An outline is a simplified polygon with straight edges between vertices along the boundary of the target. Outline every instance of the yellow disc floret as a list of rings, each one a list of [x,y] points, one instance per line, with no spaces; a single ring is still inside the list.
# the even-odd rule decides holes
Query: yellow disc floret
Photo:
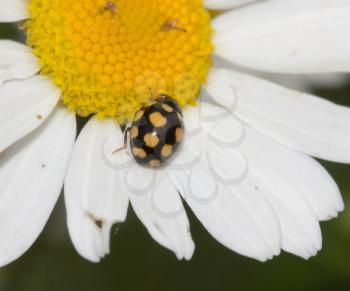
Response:
[[[209,13],[202,7],[202,0],[30,0],[28,6],[32,18],[26,22],[28,44],[32,47],[42,66],[42,74],[50,76],[62,90],[62,102],[82,116],[96,113],[101,117],[115,117],[121,123],[131,119],[136,111],[162,93],[172,96],[182,106],[195,103],[201,86],[205,82],[211,63],[211,55],[212,51],[210,17]]]

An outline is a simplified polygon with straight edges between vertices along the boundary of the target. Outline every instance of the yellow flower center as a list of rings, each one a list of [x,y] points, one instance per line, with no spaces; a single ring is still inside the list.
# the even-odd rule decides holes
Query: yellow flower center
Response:
[[[162,93],[172,96],[180,105],[195,104],[201,85],[205,82],[211,63],[211,55],[213,48],[211,41],[212,32],[209,12],[203,8],[202,0],[30,0],[28,6],[32,18],[26,22],[27,41],[38,58],[42,67],[42,74],[50,76],[62,90],[62,102],[82,116],[96,113],[101,117],[115,117],[121,123],[132,119],[135,112],[140,108]]]

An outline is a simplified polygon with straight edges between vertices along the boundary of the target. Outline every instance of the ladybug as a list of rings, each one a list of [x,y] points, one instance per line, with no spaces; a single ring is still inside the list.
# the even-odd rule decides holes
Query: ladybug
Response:
[[[149,167],[154,168],[160,167],[166,162],[170,160],[179,147],[184,137],[184,130],[183,115],[181,109],[175,100],[166,95],[161,95],[150,105],[142,108],[136,112],[131,125],[125,133],[129,132],[129,141],[132,154],[138,164]]]

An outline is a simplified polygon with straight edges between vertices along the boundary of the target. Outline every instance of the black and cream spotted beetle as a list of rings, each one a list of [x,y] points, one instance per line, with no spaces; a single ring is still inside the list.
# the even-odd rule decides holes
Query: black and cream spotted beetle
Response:
[[[175,100],[166,95],[160,95],[152,104],[137,111],[130,127],[126,130],[125,134],[129,133],[129,139],[131,151],[137,163],[141,165],[156,168],[161,166],[170,159],[179,147],[184,137],[184,128],[183,117],[181,109]]]

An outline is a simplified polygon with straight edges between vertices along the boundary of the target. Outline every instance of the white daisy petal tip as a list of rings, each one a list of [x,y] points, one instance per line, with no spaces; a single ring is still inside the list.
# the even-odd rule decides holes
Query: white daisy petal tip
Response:
[[[67,219],[68,221],[68,228],[71,239],[74,246],[77,252],[84,258],[94,263],[98,263],[110,253],[110,233],[113,225],[124,222],[122,221],[106,221],[99,218],[95,218],[92,214],[86,213],[81,213],[76,216],[69,215]],[[76,222],[79,221],[79,224]]]
[[[192,242],[188,248],[187,247],[187,251],[184,256],[184,259],[188,261],[192,259],[195,249],[195,244],[192,240]]]
[[[195,249],[195,244],[192,239],[190,230],[188,227],[188,236],[187,234],[188,239],[186,243],[184,244],[182,248],[176,251],[174,249],[173,251],[175,255],[178,260],[184,260],[188,261],[192,259]]]
[[[249,161],[249,176],[256,184],[275,210],[280,224],[281,232],[281,245],[283,250],[305,258],[309,257],[314,254],[321,248],[322,240],[321,232],[318,220],[336,212],[337,199],[337,195],[333,196],[332,189],[334,181],[328,177],[323,168],[311,158],[303,154],[299,153],[272,141],[249,129],[247,132],[245,143],[240,147],[243,153]]]
[[[316,243],[312,245],[303,245],[302,243],[296,244],[287,244],[284,246],[285,250],[286,251],[301,258],[305,260],[308,260],[317,255],[320,250],[321,252],[322,246],[322,238],[320,238],[317,243]]]
[[[123,185],[124,177],[124,170],[119,170],[115,169],[106,163],[104,150],[110,151],[114,148],[118,148],[123,142],[123,135],[119,126],[114,120],[108,119],[101,121],[94,117],[85,126],[79,136],[75,145],[72,158],[65,181],[65,197],[67,212],[69,232],[73,243],[78,252],[84,257],[93,262],[98,262],[102,258],[109,253],[110,232],[112,225],[123,222],[126,218],[129,200],[127,190]]]
[[[188,260],[192,257],[195,247],[191,236],[189,222],[181,200],[178,193],[165,172],[161,171],[155,171],[138,166],[139,176],[148,176],[148,171],[156,172],[154,178],[151,183],[152,186],[146,191],[130,194],[130,202],[137,216],[144,225],[152,237],[160,244],[173,252],[179,260],[185,259]],[[138,187],[138,182],[135,187]]]
[[[111,228],[112,230],[113,225],[124,222],[124,220],[119,222],[117,221],[107,221],[100,219],[95,219],[92,215],[88,215],[91,221],[95,226],[95,230],[97,230],[96,235],[98,232],[99,236],[94,238],[94,252],[83,252],[85,255],[82,256],[93,262],[98,263],[108,255],[110,254]],[[86,250],[90,250],[87,247]],[[81,249],[78,250],[81,251]]]

